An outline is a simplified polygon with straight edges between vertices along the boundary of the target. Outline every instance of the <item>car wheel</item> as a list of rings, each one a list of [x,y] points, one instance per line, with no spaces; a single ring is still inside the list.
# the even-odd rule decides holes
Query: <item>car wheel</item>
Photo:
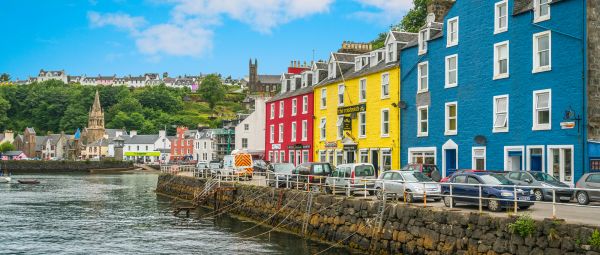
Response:
[[[434,198],[433,201],[436,202],[440,202],[441,200],[441,198]]]
[[[405,194],[404,199],[406,203],[412,203],[413,201],[413,195],[412,195],[410,190],[406,190]]]
[[[444,205],[447,207],[453,207],[457,204],[453,201],[453,198],[448,195],[450,194],[446,193],[444,198],[443,197],[444,203]]]
[[[382,188],[376,188],[375,194],[378,200],[383,200],[383,193],[381,189]]]
[[[537,189],[535,190],[534,191],[534,196],[536,201],[542,201],[544,200],[543,193],[541,190]]]
[[[487,206],[489,210],[493,212],[497,212],[501,210],[501,208],[498,200],[494,200],[497,198],[493,196],[491,196]]]
[[[327,194],[332,194],[333,193],[331,189],[332,188],[326,187],[325,186],[325,190]]]
[[[519,206],[518,208],[521,210],[526,210],[530,208],[530,205],[526,205],[528,206]]]
[[[581,205],[586,205],[590,203],[588,194],[584,191],[579,191],[576,196],[577,202]]]
[[[374,191],[373,190],[369,190],[368,193],[369,196],[373,196],[374,195]]]

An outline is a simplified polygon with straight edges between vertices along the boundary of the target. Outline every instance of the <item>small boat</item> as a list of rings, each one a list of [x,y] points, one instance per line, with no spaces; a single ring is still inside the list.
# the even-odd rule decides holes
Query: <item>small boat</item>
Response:
[[[39,184],[40,182],[39,180],[31,179],[21,179],[23,180],[18,180],[18,183],[23,184]]]
[[[11,182],[12,178],[9,176],[0,176],[0,183],[7,183]]]

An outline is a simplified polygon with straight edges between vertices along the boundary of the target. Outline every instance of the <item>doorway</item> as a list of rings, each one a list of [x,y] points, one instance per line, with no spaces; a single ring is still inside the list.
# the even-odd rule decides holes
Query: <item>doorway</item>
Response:
[[[574,166],[573,157],[573,146],[548,146],[548,162],[549,160],[548,169],[548,173],[558,179],[562,182],[569,183],[573,184],[573,164]]]
[[[353,151],[346,151],[346,162],[344,163],[350,164],[355,163],[355,152]]]
[[[379,176],[380,171],[381,173],[379,166],[379,151],[377,150],[371,150],[371,162],[374,167],[374,168],[376,172],[376,176]]]

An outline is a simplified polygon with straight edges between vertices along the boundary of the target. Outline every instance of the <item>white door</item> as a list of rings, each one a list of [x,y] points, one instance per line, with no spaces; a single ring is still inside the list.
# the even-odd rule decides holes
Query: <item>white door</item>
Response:
[[[548,173],[563,182],[573,184],[573,151],[572,147],[564,147],[562,148],[549,148],[549,154],[548,158],[550,162],[549,161],[549,166]]]

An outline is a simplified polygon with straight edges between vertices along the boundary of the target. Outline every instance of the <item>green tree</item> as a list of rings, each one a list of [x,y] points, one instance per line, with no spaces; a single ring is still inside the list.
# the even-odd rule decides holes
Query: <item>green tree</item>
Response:
[[[4,97],[0,95],[0,128],[3,130],[7,128],[9,123],[8,111],[10,108],[10,103],[8,100],[4,99]]]
[[[0,82],[6,82],[10,81],[10,75],[7,73],[2,73],[0,76]]]
[[[223,85],[219,76],[213,74],[206,76],[200,85],[198,92],[204,101],[208,102],[210,109],[214,109],[217,103],[218,102],[224,99],[226,91],[225,87]]]
[[[427,15],[427,5],[430,0],[413,0],[413,7],[402,19],[399,25],[399,29],[403,31],[417,33],[425,24],[426,19]]]
[[[14,145],[7,141],[8,142],[5,142],[1,144],[0,145],[0,153],[4,153],[8,151],[12,151],[16,149],[15,148]]]

